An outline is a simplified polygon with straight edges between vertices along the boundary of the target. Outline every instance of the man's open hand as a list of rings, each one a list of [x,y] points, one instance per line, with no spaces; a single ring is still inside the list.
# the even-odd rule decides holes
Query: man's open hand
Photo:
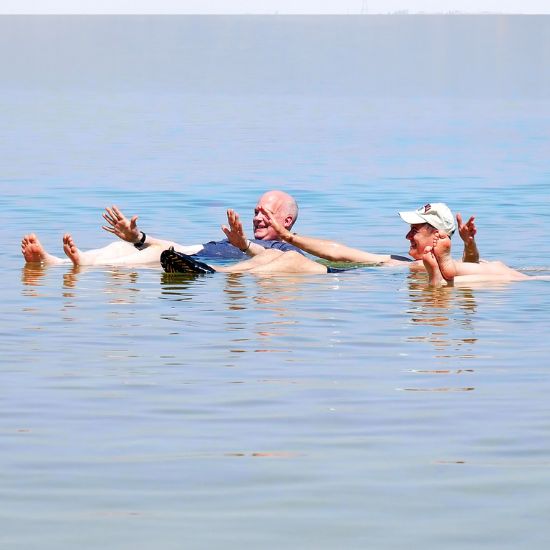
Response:
[[[104,213],[102,215],[108,225],[102,226],[104,230],[113,234],[123,240],[134,244],[140,240],[141,232],[137,226],[137,222],[138,216],[133,216],[129,221],[124,215],[118,208],[119,207],[113,205],[111,208],[106,208]]]

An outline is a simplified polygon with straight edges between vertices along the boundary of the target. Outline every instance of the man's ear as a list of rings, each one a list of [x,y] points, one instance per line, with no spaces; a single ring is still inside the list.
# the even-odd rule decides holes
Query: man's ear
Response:
[[[284,220],[284,226],[287,230],[288,229],[292,226],[293,222],[293,220],[292,216],[286,216]]]

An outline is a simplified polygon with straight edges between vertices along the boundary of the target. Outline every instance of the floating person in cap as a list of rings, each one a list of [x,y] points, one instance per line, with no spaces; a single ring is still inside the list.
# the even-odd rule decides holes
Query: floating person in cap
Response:
[[[450,253],[450,237],[455,231],[457,226],[450,210],[445,203],[431,203],[411,212],[399,212],[400,217],[411,226],[405,238],[410,241],[409,254],[413,259],[387,254],[375,254],[346,246],[341,243],[294,234],[280,225],[267,208],[262,210],[267,221],[282,240],[319,257],[330,261],[364,263],[382,265],[408,265],[414,269],[427,269],[431,285],[453,284],[458,281],[471,282],[492,280],[511,281],[531,278],[498,262],[477,262],[479,256],[475,242],[476,229],[473,216],[463,225],[461,215],[457,215],[458,228],[465,245],[463,261],[452,260]],[[313,261],[292,251],[286,252],[271,250],[263,251],[247,261],[226,267],[213,267],[170,249],[161,254],[161,263],[166,272],[209,273],[222,272],[279,273],[300,273],[319,274],[343,271],[347,268],[334,268]],[[248,243],[237,214],[228,209],[228,226],[222,227],[230,242],[244,250]]]
[[[503,282],[538,279],[543,280],[550,280],[550,276],[529,276],[511,268],[499,261],[483,261],[475,263],[458,262],[451,257],[451,241],[449,235],[442,231],[436,231],[433,235],[432,245],[426,246],[422,259],[428,274],[430,285],[435,286],[476,283],[487,282]]]

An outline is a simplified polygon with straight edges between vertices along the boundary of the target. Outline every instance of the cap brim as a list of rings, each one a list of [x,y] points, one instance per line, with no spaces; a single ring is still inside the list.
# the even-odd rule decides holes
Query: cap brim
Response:
[[[398,213],[402,220],[406,222],[408,224],[417,224],[426,223],[426,220],[419,216],[416,212],[412,211],[409,211],[405,212],[398,212]]]

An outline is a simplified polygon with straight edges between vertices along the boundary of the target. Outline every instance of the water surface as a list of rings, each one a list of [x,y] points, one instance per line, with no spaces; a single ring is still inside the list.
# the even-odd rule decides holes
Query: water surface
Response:
[[[1,260],[3,317],[0,346],[1,543],[12,549],[111,548],[121,549],[240,548],[251,543],[270,548],[410,548],[546,548],[548,539],[550,442],[548,355],[550,283],[542,281],[448,289],[427,289],[425,277],[400,269],[372,268],[325,276],[277,276],[217,275],[193,280],[163,275],[159,269],[24,267],[18,247],[22,234],[35,230],[51,253],[61,254],[61,234],[70,230],[81,249],[106,245],[112,238],[100,230],[102,207],[115,203],[129,214],[138,213],[144,231],[189,244],[218,238],[226,207],[235,207],[248,221],[258,196],[267,189],[280,187],[296,195],[302,208],[296,231],[335,239],[375,252],[406,253],[405,226],[395,213],[432,201],[447,201],[454,210],[477,216],[481,254],[533,273],[549,273],[548,160],[550,100],[518,89],[504,97],[485,85],[481,94],[398,97],[394,83],[388,93],[324,93],[325,87],[294,93],[191,90],[180,84],[160,90],[131,82],[133,90],[110,89],[109,77],[82,67],[100,81],[86,90],[67,82],[24,81],[13,72],[2,94]],[[511,36],[541,36],[514,18],[505,18]],[[544,80],[536,57],[525,57],[522,73]],[[482,45],[483,39],[456,31],[450,45]],[[502,19],[488,18],[484,38],[502,28]],[[517,64],[501,64],[501,78],[511,83]],[[244,59],[228,33],[225,44],[234,59]],[[404,56],[409,41],[386,31]],[[420,90],[423,76],[409,73],[409,88]],[[415,38],[426,32],[425,22],[408,30]],[[351,34],[345,27],[334,27],[334,36]],[[444,88],[445,75],[433,73]]]

